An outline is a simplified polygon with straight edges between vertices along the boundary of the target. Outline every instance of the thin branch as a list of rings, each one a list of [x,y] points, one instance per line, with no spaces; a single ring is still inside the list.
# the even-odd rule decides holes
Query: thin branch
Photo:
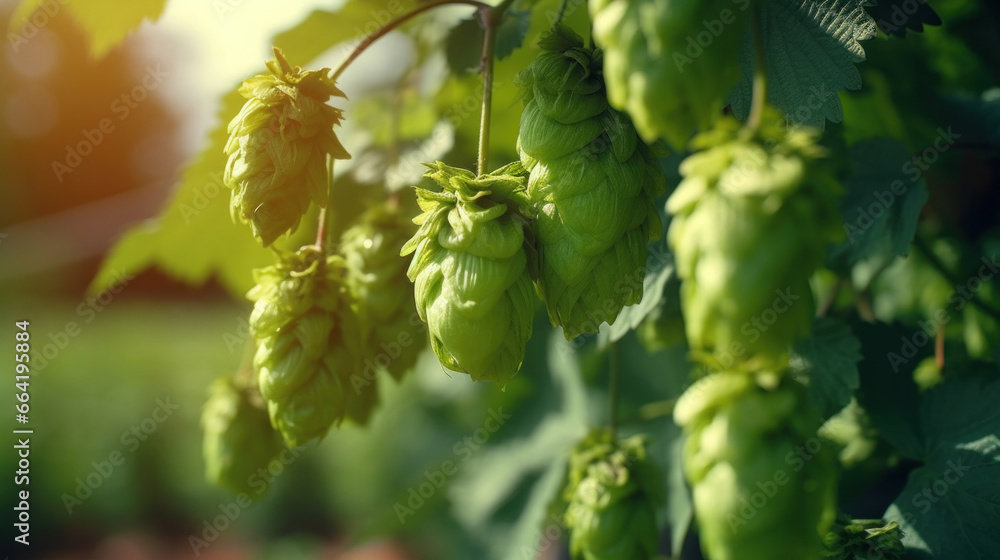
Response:
[[[924,239],[917,234],[914,238],[913,244],[917,249],[942,276],[951,283],[956,285],[965,283],[953,272],[946,265],[933,251]],[[995,319],[1000,322],[1000,310],[993,307],[981,299],[974,293],[970,293],[970,302],[981,310]]]
[[[754,0],[751,16],[751,30],[753,38],[754,68],[751,109],[746,124],[748,128],[755,130],[759,128],[767,102],[767,72],[765,54],[765,46],[763,38],[762,13],[762,0]]]

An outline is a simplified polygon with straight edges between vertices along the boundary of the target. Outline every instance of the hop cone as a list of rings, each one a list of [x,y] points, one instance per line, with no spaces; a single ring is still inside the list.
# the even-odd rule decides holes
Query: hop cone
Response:
[[[724,0],[591,0],[590,5],[595,40],[605,53],[604,67],[610,103],[615,107],[627,111],[642,136],[649,142],[662,137],[678,149],[682,149],[697,129],[706,130],[722,112],[728,92],[741,78],[741,52],[749,19],[746,4]],[[725,12],[731,13],[730,23],[723,22],[721,18]]]
[[[600,51],[584,48],[579,37],[561,26],[540,43],[543,53],[518,75],[518,81],[525,89],[518,147],[522,162],[530,173],[528,193],[537,210],[537,226],[541,255],[538,289],[554,325],[562,325],[566,339],[597,331],[602,322],[614,323],[622,307],[641,301],[647,242],[663,234],[653,199],[665,190],[665,180],[657,162],[624,115],[608,107],[600,69]]]
[[[255,271],[256,285],[247,295],[255,304],[250,319],[250,329],[258,344],[254,361],[261,393],[267,401],[272,425],[280,431],[289,446],[296,447],[323,437],[331,425],[347,417],[361,423],[366,422],[377,401],[377,387],[373,384],[357,390],[351,385],[351,377],[359,372],[359,354],[364,348],[360,325],[344,281],[346,271],[343,259],[337,256],[325,257],[313,246],[293,255],[284,256],[279,264]]]
[[[634,437],[614,443],[607,431],[599,431],[592,434],[579,445],[571,457],[567,485],[563,495],[569,504],[565,514],[566,525],[570,532],[570,548],[572,556],[578,560],[648,560],[656,556],[658,548],[658,529],[656,521],[656,504],[662,489],[657,469],[647,459],[644,438]]]
[[[811,134],[800,130],[783,131],[776,119],[769,118],[759,135],[740,128],[734,119],[724,120],[717,129],[696,138],[693,144],[702,149],[681,162],[682,181],[668,200],[667,211],[674,215],[667,238],[675,253],[679,276],[684,280],[681,295],[687,335],[692,348],[708,351],[730,351],[738,345],[766,356],[781,356],[795,339],[807,333],[814,311],[809,278],[823,261],[825,245],[841,234],[838,215],[839,186],[817,158],[822,155]]]
[[[771,391],[758,386],[749,374],[726,372],[703,378],[690,387],[679,400],[675,409],[675,421],[685,428],[686,437],[684,461],[687,477],[693,488],[694,506],[703,549],[710,560],[809,560],[819,557],[823,537],[835,516],[835,470],[833,453],[815,437],[820,417],[809,408],[802,386],[788,380]]]
[[[899,560],[906,550],[902,542],[903,532],[897,522],[886,522],[882,520],[853,520],[848,516],[841,514],[837,518],[831,530],[824,539],[825,549],[822,558],[833,560],[866,560],[870,559]]]
[[[414,220],[421,228],[404,247],[402,254],[414,253],[407,275],[413,281],[417,312],[428,325],[432,348],[442,364],[450,370],[467,373],[474,379],[491,379],[501,386],[518,371],[523,359],[525,342],[531,337],[534,305],[525,239],[530,230],[522,212],[528,208],[523,167],[515,163],[481,176],[437,162],[426,175],[443,187],[441,193],[417,188],[418,200],[423,213]]]
[[[413,320],[416,316],[413,293],[406,275],[407,262],[399,256],[401,248],[416,229],[411,222],[403,216],[397,206],[387,204],[369,209],[358,223],[343,234],[341,249],[348,267],[348,281],[367,322],[368,338],[367,354],[363,366],[364,380],[366,384],[379,368],[384,368],[397,380],[412,368],[425,344],[424,327]]]
[[[239,91],[247,100],[228,128],[230,136],[225,148],[228,160],[223,181],[232,189],[231,210],[232,217],[250,223],[253,234],[266,246],[288,230],[295,231],[311,200],[321,206],[326,205],[328,185],[328,157],[349,160],[349,156],[332,129],[341,121],[342,111],[326,104],[331,96],[345,97],[328,75],[329,69],[309,71],[291,67],[280,51],[275,47],[275,59],[266,63],[270,73],[256,76],[244,82]]]
[[[206,476],[209,481],[237,493],[250,493],[249,479],[258,469],[265,468],[282,450],[281,440],[271,426],[265,408],[253,402],[248,391],[239,389],[228,378],[218,379],[211,387],[209,399],[204,406],[201,421],[204,432],[203,443],[203,452],[206,468]]]

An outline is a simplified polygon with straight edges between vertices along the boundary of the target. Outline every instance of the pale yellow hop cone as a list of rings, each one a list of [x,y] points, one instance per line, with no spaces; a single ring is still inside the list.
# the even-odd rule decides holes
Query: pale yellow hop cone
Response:
[[[274,48],[275,59],[267,62],[269,72],[246,80],[238,91],[247,100],[228,128],[230,136],[225,148],[228,159],[224,177],[225,183],[233,190],[230,207],[233,218],[250,224],[254,235],[266,246],[286,232],[295,230],[312,201],[322,207],[326,206],[329,178],[329,159],[350,159],[333,130],[342,119],[342,111],[326,104],[332,96],[346,97],[329,76],[330,69],[304,70],[290,65],[279,49]]]

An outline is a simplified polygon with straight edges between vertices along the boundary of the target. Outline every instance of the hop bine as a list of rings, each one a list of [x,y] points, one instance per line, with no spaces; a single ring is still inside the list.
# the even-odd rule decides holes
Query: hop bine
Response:
[[[400,250],[416,229],[412,222],[404,217],[397,205],[387,203],[369,209],[358,223],[343,234],[340,251],[344,256],[348,270],[348,283],[360,308],[364,311],[365,329],[368,333],[368,352],[364,367],[364,383],[368,384],[378,368],[385,368],[397,381],[413,367],[420,352],[424,348],[423,325],[416,321],[414,295],[406,275],[407,262],[399,256]]]
[[[774,389],[762,388],[753,375],[743,372],[721,372],[700,379],[683,394],[675,408],[675,421],[684,428],[686,436],[684,459],[685,471],[693,489],[694,506],[703,549],[710,560],[771,560],[775,558],[802,559],[817,558],[821,552],[822,540],[835,516],[836,490],[836,468],[832,450],[822,444],[818,450],[808,444],[820,425],[818,414],[810,409],[802,386],[785,375]]]
[[[203,442],[203,455],[205,462],[206,476],[209,481],[237,493],[250,493],[250,479],[258,470],[267,466],[282,450],[281,438],[271,427],[262,399],[248,390],[236,387],[232,380],[223,377],[212,384],[209,398],[204,406],[201,421],[204,433]]]
[[[644,438],[637,436],[614,442],[608,430],[596,430],[578,445],[571,456],[564,496],[568,504],[565,514],[565,521],[570,533],[570,548],[572,556],[578,560],[648,560],[656,556],[658,549],[658,527],[656,521],[656,505],[662,496],[661,477],[657,469],[647,458]]]
[[[309,246],[294,254],[284,254],[276,265],[255,271],[256,285],[247,295],[255,304],[250,319],[250,329],[258,344],[254,359],[260,390],[267,403],[272,425],[280,431],[289,446],[296,447],[323,437],[332,425],[346,418],[365,424],[377,400],[377,387],[373,384],[352,388],[351,377],[359,374],[360,354],[365,346],[356,308],[345,283],[346,267],[340,256],[325,257],[317,247]]]
[[[230,136],[225,148],[228,160],[223,181],[233,190],[230,209],[233,217],[251,225],[253,233],[266,247],[287,231],[295,231],[311,200],[323,208],[326,204],[329,179],[328,159],[350,159],[332,128],[341,121],[342,111],[326,104],[332,96],[345,97],[329,76],[329,69],[309,71],[291,67],[278,48],[274,48],[275,59],[266,63],[270,73],[256,76],[244,82],[239,91],[247,100],[228,128]]]
[[[697,130],[706,130],[722,113],[727,94],[741,79],[741,52],[749,21],[747,5],[726,0],[592,0],[590,4],[595,40],[605,51],[604,69],[608,88],[608,98],[614,107],[627,111],[639,131],[648,142],[663,137],[676,149],[682,149]],[[701,37],[710,36],[707,46]]]
[[[645,271],[647,242],[661,237],[662,227],[653,200],[665,191],[665,179],[654,155],[638,137],[627,117],[608,106],[602,77],[600,51],[583,47],[582,39],[561,25],[539,43],[544,52],[518,75],[518,82],[524,89],[524,105],[517,147],[524,167],[529,170],[528,195],[536,206],[541,265],[537,287],[553,324],[562,326],[567,339],[597,331],[602,322],[613,323],[624,306],[640,302]]]
[[[675,254],[679,276],[683,279],[681,295],[687,337],[693,349],[704,352],[730,350],[736,343],[778,365],[792,342],[808,333],[814,310],[809,278],[823,262],[825,246],[841,237],[838,207],[841,188],[825,165],[813,133],[795,129],[785,130],[778,116],[771,114],[757,132],[743,128],[733,119],[722,120],[717,128],[696,138],[691,144],[700,150],[680,163],[683,180],[667,201],[667,212],[674,215],[667,238]]]
[[[418,201],[423,213],[413,220],[420,228],[403,248],[401,255],[414,254],[408,270],[408,277],[413,281],[416,306],[420,318],[428,324],[431,346],[441,363],[450,370],[467,373],[475,380],[490,379],[502,387],[519,369],[523,360],[525,344],[531,335],[534,303],[529,272],[530,231],[525,213],[530,209],[525,192],[525,172],[519,163],[512,163],[491,173],[477,176],[470,172],[438,162],[427,166],[431,169],[426,175],[441,187],[441,192],[417,188]]]

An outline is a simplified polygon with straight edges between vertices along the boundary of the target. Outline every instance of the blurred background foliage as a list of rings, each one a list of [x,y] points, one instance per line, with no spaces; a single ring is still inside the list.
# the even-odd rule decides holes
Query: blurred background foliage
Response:
[[[249,271],[273,258],[228,217],[228,193],[221,185],[225,125],[242,104],[233,89],[244,77],[260,71],[274,41],[296,65],[335,66],[352,42],[388,19],[388,1],[300,1],[272,4],[235,1],[139,1],[120,14],[121,5],[79,0],[54,13],[24,44],[7,46],[0,63],[0,321],[7,333],[14,320],[30,320],[36,359],[32,379],[32,555],[51,558],[190,558],[190,542],[234,497],[204,482],[198,419],[210,382],[239,368],[244,359]],[[671,496],[665,510],[664,548],[696,558],[688,532],[690,506],[678,464],[679,433],[669,416],[671,403],[687,384],[690,370],[682,335],[669,329],[677,287],[668,264],[650,270],[646,290],[660,294],[602,336],[567,344],[539,312],[523,369],[503,391],[444,373],[431,354],[401,384],[382,383],[382,403],[368,429],[345,426],[295,460],[201,555],[212,558],[561,558],[562,546],[544,546],[548,502],[559,482],[567,451],[589,426],[607,422],[608,339],[624,336],[619,345],[623,431],[656,433],[651,456],[663,469]],[[861,90],[840,93],[845,124],[828,123],[823,140],[851,175],[858,143],[888,137],[904,145],[903,154],[920,154],[949,126],[962,137],[924,173],[930,202],[913,219],[918,243],[908,259],[889,254],[844,261],[840,272],[855,279],[859,294],[841,293],[833,308],[852,316],[856,297],[880,320],[916,323],[946,306],[956,282],[977,270],[980,256],[999,252],[1000,7],[990,1],[932,0],[943,25],[865,42]],[[343,201],[335,207],[341,228],[374,201],[420,181],[422,161],[437,159],[472,168],[479,124],[478,26],[462,22],[468,7],[437,11],[392,34],[345,75],[341,85],[350,98],[342,139],[355,158],[337,168]],[[519,0],[504,28],[496,71],[490,169],[514,159],[521,105],[514,75],[537,55],[535,43],[557,8],[558,0]],[[876,452],[846,471],[841,501],[857,516],[881,516],[915,465],[879,440]],[[988,284],[947,328],[948,354],[956,364],[996,361],[998,292]],[[447,460],[460,462],[458,472],[401,523],[396,509]],[[52,168],[106,117],[116,126],[71,172],[60,174]],[[168,77],[122,118],[115,104],[159,64]],[[66,499],[117,450],[126,458],[69,512]],[[164,398],[179,407],[135,448],[126,432],[151,417]],[[463,443],[498,409],[512,416],[484,445],[467,455]],[[0,28],[7,29],[41,2],[0,1]],[[588,25],[585,2],[570,2],[566,21],[583,33]],[[895,330],[866,334],[864,352],[898,338]],[[649,316],[638,332],[661,349],[649,352],[628,329]],[[680,154],[661,160],[673,186]],[[818,295],[825,295],[835,280],[828,274],[815,282]],[[14,471],[14,454],[3,453],[0,471]],[[3,484],[3,503],[13,503],[13,486]],[[862,380],[859,401],[876,390]]]

